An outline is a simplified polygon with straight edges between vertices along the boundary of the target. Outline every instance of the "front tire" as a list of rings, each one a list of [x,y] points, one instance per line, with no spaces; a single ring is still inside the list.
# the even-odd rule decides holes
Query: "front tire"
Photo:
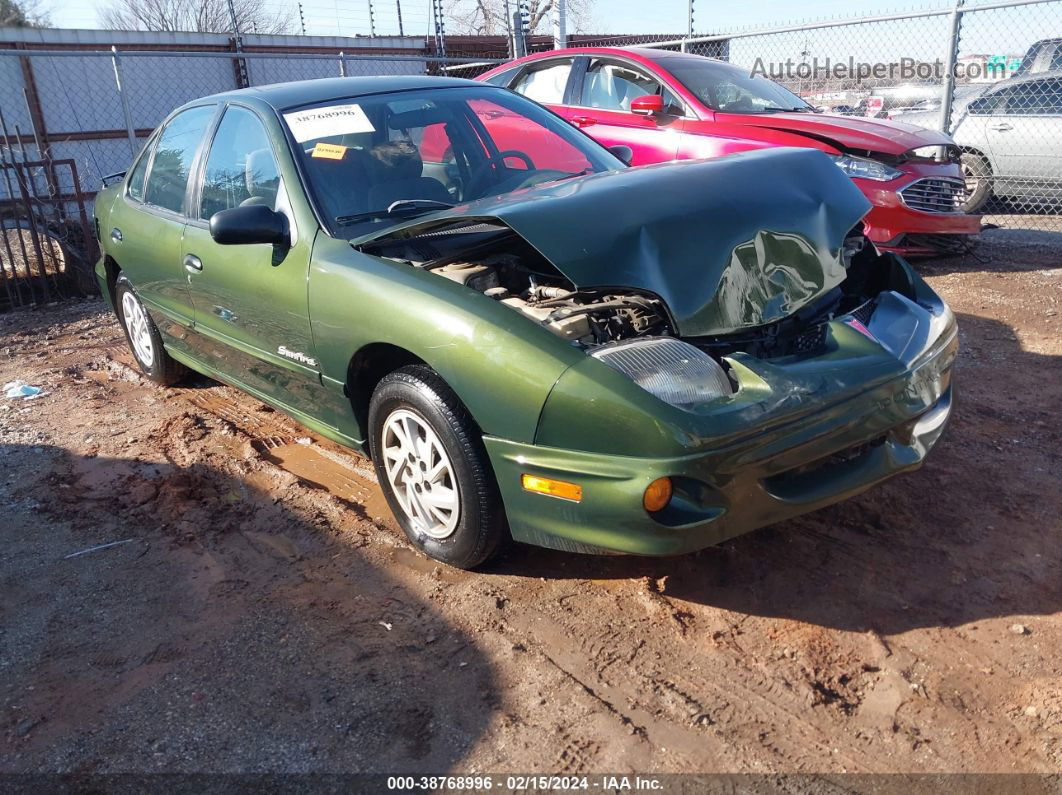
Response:
[[[990,165],[984,157],[974,152],[965,152],[961,154],[960,166],[966,186],[966,199],[963,205],[963,211],[971,214],[979,212],[992,196],[992,174]]]
[[[497,551],[507,533],[500,497],[478,429],[462,403],[439,376],[425,366],[408,366],[391,373],[380,382],[372,396],[369,408],[370,450],[379,482],[393,513],[411,542],[428,556],[457,568],[471,569],[486,561]]]
[[[115,285],[115,309],[124,331],[131,350],[143,374],[150,380],[160,385],[169,386],[179,381],[187,372],[185,367],[168,355],[164,348],[160,333],[126,277],[119,275]]]

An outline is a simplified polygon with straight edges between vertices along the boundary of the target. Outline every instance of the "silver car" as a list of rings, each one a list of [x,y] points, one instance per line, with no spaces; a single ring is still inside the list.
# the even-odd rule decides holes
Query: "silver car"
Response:
[[[962,169],[967,182],[966,212],[977,212],[993,195],[1019,201],[1028,212],[1058,212],[1062,207],[1062,72],[1056,71],[1008,79],[987,87],[982,94],[954,111],[952,136],[962,149]],[[935,127],[940,111],[903,114],[903,122]]]

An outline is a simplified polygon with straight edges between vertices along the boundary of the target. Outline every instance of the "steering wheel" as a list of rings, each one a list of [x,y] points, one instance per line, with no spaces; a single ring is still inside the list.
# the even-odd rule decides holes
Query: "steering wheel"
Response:
[[[518,150],[506,150],[498,153],[489,160],[489,164],[504,168],[504,161],[510,157],[520,160],[525,164],[528,171],[535,171],[536,167],[529,155]]]
[[[515,158],[522,161],[526,166],[529,173],[537,170],[530,156],[518,150],[504,150],[482,161],[470,176],[465,198],[476,198],[484,192],[489,174],[492,169],[499,173],[505,167],[504,161],[509,158]]]

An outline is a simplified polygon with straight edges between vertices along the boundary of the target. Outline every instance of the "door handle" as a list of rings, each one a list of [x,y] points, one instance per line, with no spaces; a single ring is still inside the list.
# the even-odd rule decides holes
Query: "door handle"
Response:
[[[184,257],[183,263],[186,270],[191,273],[201,272],[203,268],[202,261],[196,256],[192,254],[189,254]]]
[[[118,243],[122,242],[123,238],[122,232],[118,227],[113,227],[110,234],[112,241]]]
[[[1013,129],[1011,124],[1004,122],[999,123],[991,124],[989,126],[989,130],[1000,131],[1008,131]]]
[[[571,122],[576,126],[581,128],[582,127],[590,126],[598,123],[596,119],[588,116],[575,116],[571,118]]]

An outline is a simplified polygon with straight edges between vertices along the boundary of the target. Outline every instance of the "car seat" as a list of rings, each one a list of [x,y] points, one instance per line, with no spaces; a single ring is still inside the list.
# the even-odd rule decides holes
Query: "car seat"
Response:
[[[368,193],[368,206],[370,210],[385,209],[396,201],[412,199],[432,200],[449,204],[453,202],[453,198],[442,183],[435,179],[423,176],[423,162],[419,149],[410,140],[401,140],[377,145],[370,150],[369,166],[373,184]]]

